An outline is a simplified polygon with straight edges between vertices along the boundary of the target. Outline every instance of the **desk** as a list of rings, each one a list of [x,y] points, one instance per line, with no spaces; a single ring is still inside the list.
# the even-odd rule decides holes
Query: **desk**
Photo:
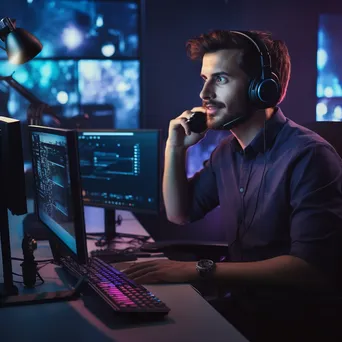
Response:
[[[246,342],[247,340],[228,322],[216,311],[188,284],[165,284],[161,285],[146,285],[146,287],[168,305],[172,311],[161,321],[140,324],[122,320],[120,316],[114,313],[97,296],[84,296],[74,301],[4,308],[0,309],[0,326],[1,342],[13,341],[44,342],[94,341],[99,342],[113,341],[118,342],[176,342],[218,342],[229,341]],[[67,288],[63,271],[55,265],[48,265],[39,271],[46,283],[32,290],[26,290],[19,286],[20,292],[37,293],[45,291],[63,290]],[[35,254],[36,259],[51,258],[51,252],[46,242],[38,242],[38,249]],[[21,252],[19,248],[11,250],[14,257],[21,257]],[[14,271],[21,273],[19,262],[13,262]]]

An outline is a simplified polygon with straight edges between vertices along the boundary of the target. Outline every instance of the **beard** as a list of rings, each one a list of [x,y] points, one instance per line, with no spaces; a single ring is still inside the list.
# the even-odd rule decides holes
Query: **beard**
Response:
[[[209,108],[206,110],[207,118],[207,128],[214,130],[229,130],[234,127],[241,122],[245,121],[249,116],[249,112],[253,112],[252,108],[248,107],[248,103],[245,99],[241,99],[236,102],[229,105],[223,102],[219,102],[214,100],[203,101],[202,106],[205,108],[212,106],[216,108],[212,113]]]
[[[227,112],[224,107],[222,109],[218,111],[213,115],[207,114],[207,126],[209,129],[216,130],[229,130],[233,127],[235,123],[237,124],[242,120],[244,120],[246,116],[247,118],[247,113],[242,111],[241,112],[236,111],[232,113],[227,113]]]

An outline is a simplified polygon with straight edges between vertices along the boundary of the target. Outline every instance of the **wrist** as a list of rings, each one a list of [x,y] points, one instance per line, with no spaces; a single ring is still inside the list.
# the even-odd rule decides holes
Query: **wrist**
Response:
[[[196,282],[201,279],[199,273],[196,268],[197,262],[186,262],[186,263],[188,267],[188,273],[187,271],[188,277],[188,282]]]
[[[166,149],[170,151],[171,152],[175,152],[184,153],[189,149],[182,144],[177,144],[168,140],[167,139],[166,145]]]

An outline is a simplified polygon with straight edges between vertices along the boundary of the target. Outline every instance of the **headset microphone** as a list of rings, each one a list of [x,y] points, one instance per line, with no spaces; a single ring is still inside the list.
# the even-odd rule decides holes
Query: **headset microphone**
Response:
[[[245,114],[240,114],[239,116],[228,122],[222,125],[222,128],[226,130],[231,130],[236,124],[244,122],[249,116]]]

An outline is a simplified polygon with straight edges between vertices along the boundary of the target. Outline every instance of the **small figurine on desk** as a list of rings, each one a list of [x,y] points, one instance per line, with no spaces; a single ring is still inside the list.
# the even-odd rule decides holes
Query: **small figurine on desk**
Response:
[[[37,269],[37,262],[35,261],[34,252],[37,248],[37,242],[28,234],[26,232],[22,241],[22,247],[24,259],[23,263],[21,264],[22,268],[23,281],[25,286],[29,288],[34,288],[36,283]]]

